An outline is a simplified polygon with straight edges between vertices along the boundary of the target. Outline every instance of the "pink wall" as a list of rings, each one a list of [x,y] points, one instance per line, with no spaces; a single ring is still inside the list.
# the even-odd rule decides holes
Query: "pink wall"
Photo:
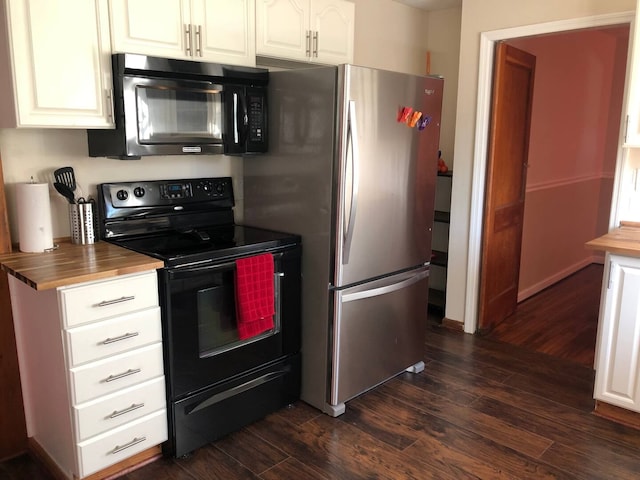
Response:
[[[626,65],[628,30],[626,26],[606,29],[581,31],[510,40],[509,44],[534,54],[537,58],[531,130],[519,291],[519,300],[526,298],[594,261],[594,253],[583,246],[585,242],[607,231],[616,158]]]

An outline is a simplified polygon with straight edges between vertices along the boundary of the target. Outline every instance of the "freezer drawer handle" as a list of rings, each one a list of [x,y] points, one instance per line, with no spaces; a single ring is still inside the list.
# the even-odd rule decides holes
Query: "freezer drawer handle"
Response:
[[[143,442],[147,439],[145,436],[139,438],[135,437],[134,436],[133,440],[121,446],[116,445],[114,449],[109,453],[114,454],[116,454],[126,449]]]
[[[343,294],[342,298],[342,302],[347,302],[382,295],[397,291],[416,283],[429,276],[429,270],[426,269],[418,273],[417,273],[410,277],[393,284],[369,290],[358,292]]]

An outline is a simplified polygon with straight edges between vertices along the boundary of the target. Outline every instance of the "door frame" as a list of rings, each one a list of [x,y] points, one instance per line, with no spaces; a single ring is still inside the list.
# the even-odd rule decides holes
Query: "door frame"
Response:
[[[482,228],[484,205],[492,87],[494,55],[496,42],[514,38],[570,31],[580,29],[625,24],[631,24],[630,40],[633,38],[633,23],[635,16],[635,11],[624,12],[571,19],[483,32],[480,39],[477,105],[473,163],[469,231],[469,248],[467,266],[467,286],[465,298],[464,331],[472,334],[476,332],[478,320],[478,306],[480,287],[480,267],[482,251]],[[622,149],[623,131],[621,127],[619,145],[617,155],[609,228],[613,228],[617,214],[619,191],[622,173]],[[628,85],[632,48],[629,48],[627,58],[627,77],[625,83],[622,118],[620,125],[624,125],[628,92]]]

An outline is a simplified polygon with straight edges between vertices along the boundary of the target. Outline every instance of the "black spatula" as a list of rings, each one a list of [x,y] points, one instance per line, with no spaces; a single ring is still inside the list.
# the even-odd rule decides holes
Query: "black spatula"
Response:
[[[74,171],[72,167],[61,167],[53,172],[56,182],[66,185],[71,191],[71,192],[75,192],[76,188],[76,183]]]

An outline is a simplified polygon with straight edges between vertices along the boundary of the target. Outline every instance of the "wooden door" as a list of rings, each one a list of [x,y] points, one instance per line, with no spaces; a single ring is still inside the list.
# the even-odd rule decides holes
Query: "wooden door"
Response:
[[[0,271],[0,431],[0,461],[17,455],[25,451],[27,447],[27,438],[17,355],[7,277],[6,273]],[[1,159],[0,160],[0,253],[6,253],[11,251],[11,245],[7,215]]]
[[[480,332],[486,332],[515,311],[517,300],[528,153],[530,124],[535,70],[535,56],[501,42],[497,47],[494,71],[492,109],[491,115],[484,214],[483,219],[483,239],[480,280],[479,317],[478,328]]]

